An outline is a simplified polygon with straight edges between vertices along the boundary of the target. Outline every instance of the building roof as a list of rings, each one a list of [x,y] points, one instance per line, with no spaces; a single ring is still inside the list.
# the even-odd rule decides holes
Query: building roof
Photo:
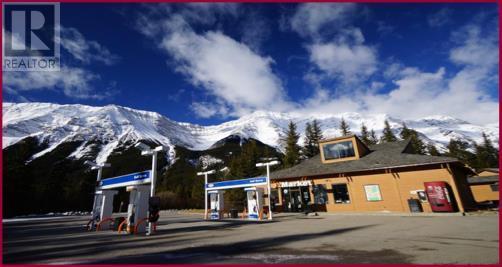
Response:
[[[485,171],[489,172],[498,173],[499,173],[499,168],[483,168],[485,169],[481,169],[478,173]]]
[[[334,174],[355,172],[402,167],[446,163],[459,162],[456,158],[447,157],[412,154],[404,152],[409,144],[410,140],[392,142],[374,145],[369,147],[370,152],[359,159],[355,160],[345,161],[330,163],[322,163],[319,155],[306,160],[290,168],[275,171],[271,173],[271,179],[293,178]]]
[[[479,184],[490,183],[494,183],[499,181],[499,176],[497,175],[493,175],[495,176],[479,176],[469,177],[467,180],[469,184]]]

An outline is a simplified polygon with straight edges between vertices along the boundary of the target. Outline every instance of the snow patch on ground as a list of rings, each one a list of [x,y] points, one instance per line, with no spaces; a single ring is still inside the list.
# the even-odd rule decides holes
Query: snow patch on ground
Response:
[[[215,164],[224,162],[221,159],[213,157],[209,155],[202,155],[204,156],[200,156],[198,160],[201,165],[203,170],[205,170],[209,167]]]

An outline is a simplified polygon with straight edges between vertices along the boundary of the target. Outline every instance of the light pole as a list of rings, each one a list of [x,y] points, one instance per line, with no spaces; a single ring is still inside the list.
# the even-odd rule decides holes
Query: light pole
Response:
[[[205,204],[204,219],[207,219],[207,187],[206,187],[208,183],[208,176],[209,174],[213,174],[217,171],[213,170],[208,170],[210,171],[203,172],[199,172],[198,171],[197,176],[201,176],[204,175],[205,179],[205,183],[204,187],[205,191],[205,201],[204,199]]]
[[[158,152],[160,152],[164,150],[163,146],[158,146],[153,149],[149,146],[143,143],[139,142],[137,143],[136,143],[135,147],[141,150],[141,155],[146,156],[152,156],[151,178],[151,186],[150,197],[156,196],[155,195],[156,174],[157,172],[157,156]],[[149,222],[148,230],[147,235],[151,235],[153,232],[152,233],[153,226],[151,222]]]
[[[273,216],[272,217],[272,212],[271,193],[270,172],[270,166],[272,166],[280,164],[280,162],[275,160],[276,161],[271,161],[262,163],[258,163],[257,162],[256,167],[266,167],[267,173],[267,181],[268,193],[269,213],[268,219],[271,220],[272,220]]]
[[[96,192],[96,188],[99,184],[99,183],[102,178],[102,169],[106,167],[110,167],[112,165],[109,163],[98,164],[90,161],[85,161],[84,164],[91,166],[91,170],[98,170],[97,174],[97,178],[96,182],[94,199],[93,204],[93,208],[91,214],[92,222],[91,229],[93,229],[95,224],[95,219],[94,221],[96,214],[95,215],[96,210],[96,203],[97,197]]]

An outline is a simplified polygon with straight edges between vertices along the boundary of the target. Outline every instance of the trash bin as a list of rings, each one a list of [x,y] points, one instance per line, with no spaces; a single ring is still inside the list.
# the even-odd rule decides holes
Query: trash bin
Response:
[[[119,217],[115,218],[114,222],[113,231],[117,231],[119,226],[125,219],[125,217]]]
[[[408,203],[410,211],[410,212],[415,213],[419,212],[423,212],[423,210],[420,201],[417,199],[408,199]]]
[[[230,212],[231,218],[238,218],[238,210],[236,209],[231,209]]]

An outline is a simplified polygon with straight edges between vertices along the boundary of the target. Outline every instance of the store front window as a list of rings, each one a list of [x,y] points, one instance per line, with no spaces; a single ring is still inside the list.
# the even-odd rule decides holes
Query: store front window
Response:
[[[323,205],[328,204],[327,191],[325,185],[315,185],[313,186],[314,204],[320,205]]]
[[[335,204],[346,204],[350,203],[350,198],[347,186],[347,184],[333,184],[332,186],[333,190],[334,200],[335,200]]]

